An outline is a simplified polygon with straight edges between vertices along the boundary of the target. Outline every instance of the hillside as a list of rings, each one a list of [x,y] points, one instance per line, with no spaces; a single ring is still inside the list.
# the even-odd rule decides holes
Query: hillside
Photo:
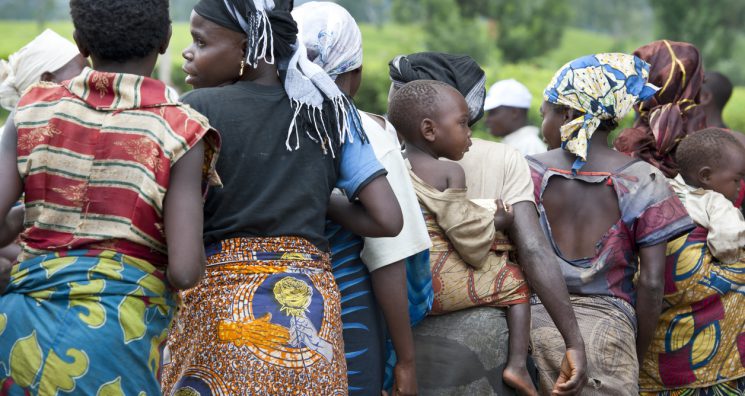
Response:
[[[483,66],[487,74],[487,83],[506,78],[514,78],[524,83],[534,95],[530,118],[533,123],[540,124],[540,118],[537,110],[540,105],[542,91],[556,70],[569,60],[589,53],[619,51],[633,51],[640,43],[618,43],[611,36],[575,29],[567,29],[558,48],[530,62],[518,64],[501,64],[496,61]],[[420,27],[414,25],[404,26],[389,24],[380,27],[362,24],[364,56],[363,84],[356,100],[360,108],[373,112],[381,113],[385,111],[389,83],[387,62],[398,54],[406,54],[423,50],[424,46],[424,33]],[[0,21],[0,58],[7,59],[8,55],[33,38],[39,31],[35,22]],[[183,73],[180,69],[182,61],[181,52],[191,41],[187,23],[175,23],[171,45],[172,79],[180,90],[188,89],[183,83]],[[745,104],[745,87],[736,87],[733,97],[725,110],[725,118],[733,129],[745,131],[745,112],[740,111]],[[72,38],[72,24],[65,22],[52,22],[47,25],[66,37]],[[483,122],[475,127],[475,135],[485,136]],[[0,120],[4,120],[8,113],[0,110]],[[500,59],[497,50],[489,59]],[[628,119],[623,125],[631,124]]]

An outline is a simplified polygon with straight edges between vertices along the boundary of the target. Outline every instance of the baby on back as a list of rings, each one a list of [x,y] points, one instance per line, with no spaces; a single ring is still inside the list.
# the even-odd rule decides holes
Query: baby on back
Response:
[[[745,149],[730,132],[717,128],[708,128],[689,135],[681,141],[676,153],[676,159],[680,168],[680,173],[672,182],[674,190],[684,204],[694,222],[707,229],[707,244],[713,256],[725,263],[732,263],[745,258],[742,247],[745,246],[745,221],[741,212],[734,205],[740,194],[740,182],[745,176]]]
[[[529,289],[520,268],[509,259],[511,248],[503,233],[509,229],[513,220],[511,208],[500,200],[486,204],[491,210],[466,199],[466,176],[462,167],[454,161],[460,160],[471,144],[469,122],[469,112],[464,96],[450,86],[437,81],[419,80],[406,84],[395,93],[389,104],[389,119],[405,142],[412,180],[433,244],[430,254],[430,264],[435,292],[432,314],[442,314],[476,306],[505,307],[510,338],[507,364],[503,373],[504,382],[526,395],[538,395],[526,370],[530,324]]]

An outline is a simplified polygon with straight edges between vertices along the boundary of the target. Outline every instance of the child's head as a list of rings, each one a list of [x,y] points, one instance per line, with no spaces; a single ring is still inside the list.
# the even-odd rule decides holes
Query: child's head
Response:
[[[256,15],[264,15],[252,9],[255,5],[252,0],[200,0],[195,6],[190,18],[190,30],[193,41],[182,53],[185,62],[183,68],[187,75],[186,82],[195,88],[214,87],[230,84],[240,80],[255,80],[260,73],[256,70],[260,68],[276,79],[277,73],[276,64],[282,59],[290,57],[293,53],[293,46],[297,39],[297,25],[290,13],[293,1],[281,0],[274,1],[274,9],[265,11],[266,19],[256,19]],[[250,29],[251,24],[265,24],[264,28]],[[251,41],[244,27],[252,33]],[[271,33],[271,37],[261,35]],[[259,36],[253,35],[258,32]]]
[[[745,149],[731,133],[718,128],[708,128],[688,135],[680,142],[676,152],[676,158],[680,169],[680,173],[687,185],[717,191],[733,202],[738,198],[740,182],[745,176]]]
[[[158,53],[164,53],[170,40],[171,30],[168,0],[70,0],[70,6],[72,19],[75,28],[74,37],[82,56],[91,57],[94,67],[104,64],[122,64],[134,61],[145,62],[152,73]]]
[[[438,81],[428,80],[418,80],[406,84],[398,90],[390,101],[389,110],[389,119],[399,133],[403,136],[407,143],[412,144],[438,157],[444,157],[451,160],[460,160],[471,144],[471,131],[469,125],[469,110],[464,97],[459,92],[449,85]]]

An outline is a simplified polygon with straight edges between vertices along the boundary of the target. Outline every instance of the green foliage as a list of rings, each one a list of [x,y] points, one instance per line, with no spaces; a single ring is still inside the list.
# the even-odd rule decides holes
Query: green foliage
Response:
[[[559,44],[565,27],[569,18],[569,10],[567,1],[537,0],[457,0],[465,17],[485,16],[495,21],[496,44],[501,51],[505,61],[513,63],[530,59],[539,56]]]
[[[415,26],[407,26],[392,24],[388,24],[381,27],[362,24],[361,28],[363,39],[363,77],[360,89],[355,97],[355,101],[359,108],[377,114],[384,114],[387,110],[387,99],[390,83],[388,68],[388,62],[398,55],[408,54],[421,51],[424,45],[424,35],[422,30]],[[401,40],[400,37],[406,37],[406,40]]]
[[[515,78],[524,83],[534,96],[529,116],[530,122],[539,126],[541,121],[538,111],[542,98],[542,92],[556,70],[569,60],[592,53],[619,50],[629,52],[644,42],[620,41],[611,34],[592,33],[584,30],[568,28],[562,38],[561,43],[530,62],[506,63],[493,61],[500,58],[498,50],[492,46],[487,56],[491,60],[483,63],[487,76],[488,85],[503,78]],[[397,24],[385,24],[381,26],[362,24],[364,61],[362,86],[355,99],[360,109],[380,114],[386,112],[388,91],[390,84],[388,76],[388,62],[397,55],[418,52],[424,50],[428,33],[418,24],[401,25]],[[0,58],[4,59],[40,33],[36,23],[27,21],[0,21]],[[191,89],[184,82],[181,53],[191,42],[187,23],[174,23],[171,45],[172,79],[174,85],[181,93]],[[732,98],[725,111],[724,117],[729,126],[736,130],[745,131],[745,113],[741,109],[745,108],[745,87],[736,87]],[[45,25],[71,39],[73,26],[68,22],[56,22]],[[474,136],[489,138],[482,120],[474,126]],[[8,112],[0,110],[0,122],[4,122]],[[622,125],[630,125],[630,118]]]
[[[473,17],[463,18],[456,0],[392,0],[391,15],[394,21],[400,24],[412,24],[419,25],[426,32],[424,46],[418,48],[417,52],[425,50],[462,54],[468,54],[478,61],[484,63],[493,59],[493,34],[489,34],[486,23],[481,19]]]
[[[724,110],[723,119],[730,129],[739,131],[745,133],[745,112],[743,112],[743,108],[745,108],[745,87],[735,87],[731,98]]]
[[[357,0],[335,0],[335,2],[345,8],[355,19],[359,23],[370,23],[378,25],[381,25],[389,19],[388,12],[389,8],[386,0],[367,0],[363,1]],[[298,6],[297,2],[295,6]]]
[[[739,0],[719,0],[715,3],[705,0],[690,0],[684,4],[677,0],[656,0],[651,2],[655,15],[657,23],[658,36],[671,40],[691,42],[701,50],[707,69],[727,69],[730,78],[741,84],[745,82],[745,71],[734,65],[738,62],[740,66],[745,58],[742,54],[745,49],[745,27],[741,24],[745,17],[745,1]]]
[[[422,3],[418,1],[404,0],[392,0],[391,9],[391,16],[393,21],[400,24],[409,23],[420,22],[424,15],[424,11]]]

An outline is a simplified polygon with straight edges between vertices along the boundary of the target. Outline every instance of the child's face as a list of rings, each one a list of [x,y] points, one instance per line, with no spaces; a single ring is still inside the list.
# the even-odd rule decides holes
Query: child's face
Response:
[[[187,76],[185,82],[195,88],[214,87],[232,83],[240,78],[241,63],[245,48],[245,35],[222,27],[204,18],[192,11],[190,22],[190,29],[193,40],[192,44],[183,51],[182,55],[185,60],[183,69]]]
[[[703,187],[720,193],[734,203],[738,198],[741,182],[745,176],[745,154],[739,149],[735,147],[728,147],[722,155],[724,156],[720,165],[712,168],[709,179]]]
[[[462,159],[465,153],[471,145],[471,130],[468,124],[469,120],[469,112],[466,101],[461,94],[453,89],[440,90],[438,94],[443,96],[438,106],[438,115],[435,126],[436,138],[434,144],[436,153],[441,157],[456,161]]]
[[[561,147],[561,136],[560,127],[566,122],[566,118],[560,107],[556,106],[544,101],[540,108],[540,113],[543,119],[541,128],[544,139],[548,146],[549,150],[555,149]]]

